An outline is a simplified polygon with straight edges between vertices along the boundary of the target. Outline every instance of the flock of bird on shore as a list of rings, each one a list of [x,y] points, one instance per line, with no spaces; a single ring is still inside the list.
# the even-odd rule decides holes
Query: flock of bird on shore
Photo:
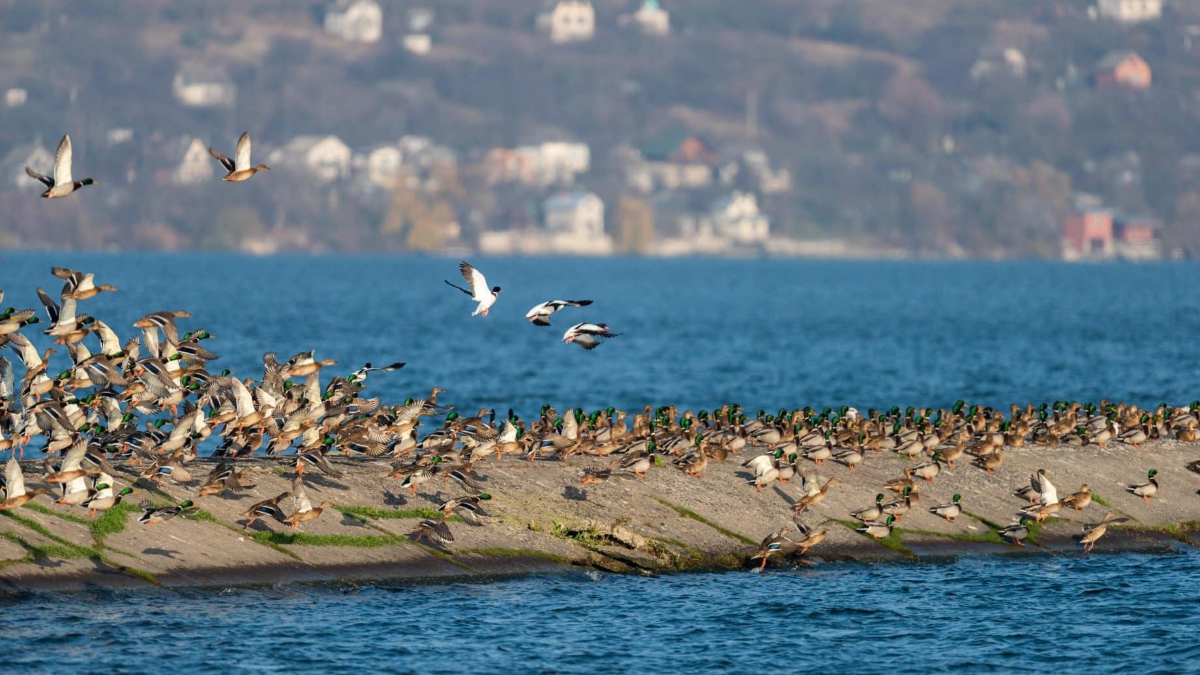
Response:
[[[445,519],[454,514],[470,525],[483,525],[489,516],[480,503],[489,500],[475,473],[481,460],[510,454],[531,461],[586,456],[602,457],[607,464],[583,470],[582,484],[641,477],[667,461],[691,476],[701,476],[709,463],[744,453],[754,488],[797,478],[800,490],[791,524],[767,536],[755,556],[764,567],[771,556],[800,557],[826,538],[825,522],[810,528],[801,517],[825,496],[838,478],[821,481],[815,468],[828,460],[853,470],[874,453],[892,452],[914,460],[902,475],[882,486],[873,503],[852,513],[868,537],[887,538],[896,521],[920,504],[915,478],[930,481],[965,456],[989,474],[1002,465],[1004,447],[1124,443],[1134,447],[1156,437],[1196,442],[1200,427],[1200,401],[1180,409],[1164,404],[1150,411],[1126,404],[1059,402],[1001,411],[958,403],[948,410],[787,410],[750,416],[736,404],[697,413],[650,407],[632,416],[612,408],[589,413],[546,406],[529,422],[510,411],[498,421],[494,410],[466,418],[437,401],[438,387],[425,398],[389,405],[363,394],[369,373],[399,370],[405,363],[364,367],[321,384],[321,370],[338,364],[305,351],[281,363],[273,352],[264,355],[260,380],[208,369],[217,356],[201,344],[215,336],[201,328],[179,335],[175,320],[192,317],[187,311],[154,311],[133,324],[141,334],[122,342],[112,327],[79,311],[79,303],[115,289],[78,270],[51,269],[65,283],[57,301],[38,287],[50,335],[71,359],[57,375],[49,362],[56,348],[40,353],[21,331],[42,322],[34,309],[7,308],[0,316],[0,347],[11,346],[26,369],[18,383],[10,360],[0,356],[0,450],[13,450],[4,471],[0,511],[21,507],[40,495],[57,494],[56,503],[87,508],[89,517],[121,503],[139,481],[197,483],[187,467],[208,438],[221,440],[212,454],[221,460],[198,485],[197,498],[251,490],[255,468],[237,468],[237,459],[263,452],[293,467],[291,489],[250,507],[245,526],[267,517],[295,529],[334,506],[328,500],[314,506],[304,485],[306,465],[336,478],[342,474],[326,457],[330,452],[396,461],[388,475],[413,493],[438,476],[459,486],[465,494],[440,503],[441,518],[420,521],[412,536],[442,545],[454,540]],[[1063,508],[1083,509],[1093,501],[1088,484],[1063,499],[1041,469],[1015,494],[1028,502],[999,535],[1019,546],[1029,535],[1028,522],[1041,522]],[[68,135],[58,145],[52,177],[26,167],[27,173],[47,186],[43,198],[62,198],[97,181],[72,178],[72,146]],[[444,281],[477,303],[472,316],[488,316],[503,290],[466,261],[459,266],[467,287]],[[244,132],[231,159],[210,147],[209,152],[227,171],[222,181],[243,182],[270,167],[250,164],[251,138]],[[568,328],[561,340],[591,350],[617,335],[606,323],[580,322]],[[44,437],[43,488],[28,489],[18,457],[35,437]],[[533,307],[524,317],[536,326],[548,326],[555,312],[592,305],[592,300],[550,300]],[[196,508],[193,499],[161,507],[144,501],[141,523],[156,524]],[[1080,542],[1089,551],[1109,525],[1125,520],[1109,512],[1100,523],[1086,527]],[[960,494],[948,502],[928,509],[951,522],[964,511]],[[1153,469],[1145,482],[1129,485],[1127,490],[1149,501],[1159,490]],[[425,418],[441,418],[441,424],[421,437]],[[1187,467],[1200,473],[1200,460]]]
[[[873,503],[853,513],[866,536],[888,538],[896,521],[919,505],[918,481],[929,482],[965,458],[989,474],[1002,465],[1006,447],[1123,443],[1133,447],[1157,437],[1195,442],[1200,431],[1200,402],[1178,408],[1163,404],[1149,411],[1128,404],[1058,402],[1003,411],[957,403],[949,409],[833,410],[797,409],[751,415],[736,404],[697,412],[648,407],[634,415],[612,408],[588,412],[574,407],[561,412],[546,404],[531,420],[487,410],[466,418],[438,401],[439,387],[426,397],[389,405],[365,394],[369,376],[403,369],[403,361],[376,368],[369,363],[347,375],[323,378],[336,363],[304,351],[282,362],[268,351],[259,380],[209,368],[218,357],[204,345],[215,337],[202,327],[180,334],[176,321],[192,317],[187,311],[155,311],[132,324],[141,333],[122,342],[114,328],[81,310],[84,302],[115,287],[96,283],[93,274],[57,267],[51,272],[64,283],[57,300],[38,287],[47,318],[44,324],[33,308],[0,312],[0,347],[12,347],[25,369],[19,380],[9,359],[0,355],[0,451],[12,450],[4,471],[0,511],[18,508],[45,494],[95,515],[117,505],[137,488],[168,483],[195,487],[195,499],[250,491],[256,468],[237,461],[259,453],[276,458],[291,474],[291,489],[255,504],[244,513],[246,528],[262,517],[296,529],[334,506],[327,501],[314,505],[307,492],[305,472],[311,468],[335,478],[343,475],[330,455],[393,460],[386,475],[414,494],[427,483],[456,485],[462,494],[439,504],[440,518],[421,520],[411,535],[440,546],[454,540],[446,519],[453,514],[472,526],[487,523],[480,462],[509,455],[533,462],[584,456],[603,460],[583,470],[581,484],[640,479],[666,465],[698,478],[710,464],[736,456],[753,475],[748,484],[760,491],[772,482],[797,480],[801,494],[792,506],[792,524],[766,537],[755,557],[802,556],[826,537],[825,523],[807,526],[802,517],[839,479],[821,480],[816,471],[827,460],[853,471],[875,453],[893,453],[912,460],[900,476],[882,486]],[[1028,522],[1041,522],[1061,509],[1081,510],[1093,501],[1088,485],[1061,499],[1047,472],[1039,471],[1015,494],[1027,503],[999,535],[1019,546],[1029,534]],[[461,264],[480,314],[486,315],[499,293],[468,263]],[[141,523],[156,524],[197,508],[191,499],[171,506],[142,502]],[[41,481],[49,487],[29,488],[19,460],[40,437]],[[590,350],[598,337],[612,337],[605,325],[578,324],[566,336]],[[539,326],[564,307],[587,306],[588,301],[552,301],[535,307],[527,318]],[[187,468],[210,438],[217,464],[200,480]],[[1158,493],[1157,471],[1151,470],[1145,482],[1129,485],[1127,490],[1149,501]],[[1118,518],[1111,514],[1085,531],[1081,542],[1088,550]],[[949,502],[928,508],[950,522],[964,511],[959,494]],[[40,323],[56,345],[40,353],[22,331],[35,331]],[[62,349],[70,361],[52,368],[51,358]],[[1200,460],[1188,466],[1200,473]]]

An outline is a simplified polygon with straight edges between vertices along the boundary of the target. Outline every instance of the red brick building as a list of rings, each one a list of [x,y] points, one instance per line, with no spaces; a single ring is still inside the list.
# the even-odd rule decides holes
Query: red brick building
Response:
[[[1094,72],[1094,79],[1097,87],[1126,87],[1134,89],[1148,89],[1152,83],[1152,71],[1148,63],[1134,52],[1124,51],[1110,53],[1096,65]]]
[[[1062,228],[1063,258],[1070,260],[1084,258],[1111,258],[1114,254],[1114,221],[1112,212],[1105,209],[1087,209],[1074,211],[1066,216]]]

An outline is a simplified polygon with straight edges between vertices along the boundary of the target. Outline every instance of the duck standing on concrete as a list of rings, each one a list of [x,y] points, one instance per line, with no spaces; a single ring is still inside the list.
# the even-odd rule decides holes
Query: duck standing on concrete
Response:
[[[498,294],[503,290],[498,286],[489,287],[484,275],[467,262],[463,261],[460,264],[460,271],[470,287],[470,290],[452,283],[448,280],[443,280],[446,284],[463,292],[472,298],[478,305],[472,316],[480,315],[487,316],[490,309],[498,298]]]
[[[1152,468],[1148,473],[1148,479],[1146,483],[1135,485],[1126,486],[1127,491],[1135,495],[1142,497],[1144,501],[1149,502],[1153,496],[1157,494],[1159,487],[1157,480],[1156,481],[1157,470]]]

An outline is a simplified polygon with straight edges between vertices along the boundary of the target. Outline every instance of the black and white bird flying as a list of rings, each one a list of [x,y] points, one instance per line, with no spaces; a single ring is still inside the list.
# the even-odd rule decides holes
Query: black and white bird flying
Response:
[[[535,325],[540,326],[550,326],[550,316],[566,307],[584,307],[592,304],[593,300],[551,300],[539,304],[534,307],[527,313],[525,318]]]
[[[471,290],[464,288],[452,283],[448,280],[444,280],[446,284],[458,289],[471,297],[479,304],[471,316],[482,315],[486,317],[491,306],[496,302],[498,295],[502,290],[499,286],[489,287],[483,274],[463,260],[460,264],[460,270]]]
[[[567,330],[563,337],[563,342],[576,344],[587,350],[591,350],[600,345],[599,337],[608,338],[614,338],[621,334],[613,333],[607,324],[579,323]]]

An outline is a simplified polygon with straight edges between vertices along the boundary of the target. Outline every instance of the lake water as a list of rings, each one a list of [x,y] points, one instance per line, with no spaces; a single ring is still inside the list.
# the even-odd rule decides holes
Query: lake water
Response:
[[[948,405],[959,398],[990,405],[1095,398],[1182,403],[1197,399],[1195,335],[1200,334],[1200,265],[1072,266],[1048,263],[859,263],[770,261],[475,259],[476,265],[505,291],[489,318],[470,317],[473,304],[441,280],[459,281],[455,260],[432,258],[49,254],[12,253],[0,263],[6,306],[39,307],[33,288],[40,284],[56,295],[61,283],[47,272],[51,264],[88,270],[122,289],[84,304],[126,338],[135,319],[153,310],[187,309],[196,316],[181,328],[205,327],[218,337],[205,345],[222,356],[212,366],[259,378],[262,352],[275,349],[282,358],[310,348],[352,370],[365,362],[408,361],[401,373],[371,375],[369,390],[389,401],[422,395],[437,384],[460,410],[492,407],[531,416],[542,403],[632,409],[670,403],[698,409],[736,400],[746,407]],[[584,574],[543,576],[490,583],[343,587],[283,587],[252,590],[35,595],[3,601],[0,620],[7,646],[1,673],[121,672],[355,672],[887,672],[1176,672],[1196,669],[1200,554],[961,560],[949,565],[826,565],[810,571],[687,575],[650,579]],[[585,320],[609,323],[621,336],[590,352],[558,342],[568,325]],[[557,314],[552,328],[535,328],[522,319],[532,305],[550,298],[594,299],[594,306]]]
[[[1148,404],[1189,402],[1198,396],[1193,376],[1200,364],[1193,342],[1200,329],[1200,264],[1091,266],[1050,263],[888,263],[724,260],[562,259],[472,259],[503,292],[489,318],[471,317],[472,301],[441,281],[462,282],[454,259],[407,257],[246,257],[223,255],[127,255],[10,253],[0,263],[0,288],[7,290],[5,305],[40,308],[33,288],[41,284],[55,296],[62,283],[47,272],[52,264],[90,270],[122,290],[87,301],[84,306],[128,338],[133,321],[152,310],[187,309],[197,318],[180,322],[183,328],[205,327],[218,337],[204,345],[222,356],[213,366],[260,378],[262,352],[275,349],[282,359],[309,348],[352,369],[364,363],[409,362],[403,372],[372,376],[371,390],[388,400],[420,395],[436,384],[447,391],[444,399],[464,410],[513,407],[527,415],[545,403],[631,409],[671,403],[698,409],[736,400],[748,408],[949,405],[959,398],[990,405],[1104,397]],[[621,335],[591,352],[559,342],[568,326],[583,320],[608,323]],[[543,329],[522,319],[529,307],[551,298],[594,299],[592,307],[563,310]]]
[[[891,675],[935,673],[1089,672],[1194,673],[1200,650],[1194,629],[1200,619],[1200,553],[1183,554],[994,559],[965,558],[950,564],[832,564],[813,570],[680,575],[653,579],[581,573],[489,582],[345,587],[327,586],[193,592],[160,591],[42,595],[0,605],[6,641],[4,673],[24,674],[181,672],[429,673],[877,673]]]

